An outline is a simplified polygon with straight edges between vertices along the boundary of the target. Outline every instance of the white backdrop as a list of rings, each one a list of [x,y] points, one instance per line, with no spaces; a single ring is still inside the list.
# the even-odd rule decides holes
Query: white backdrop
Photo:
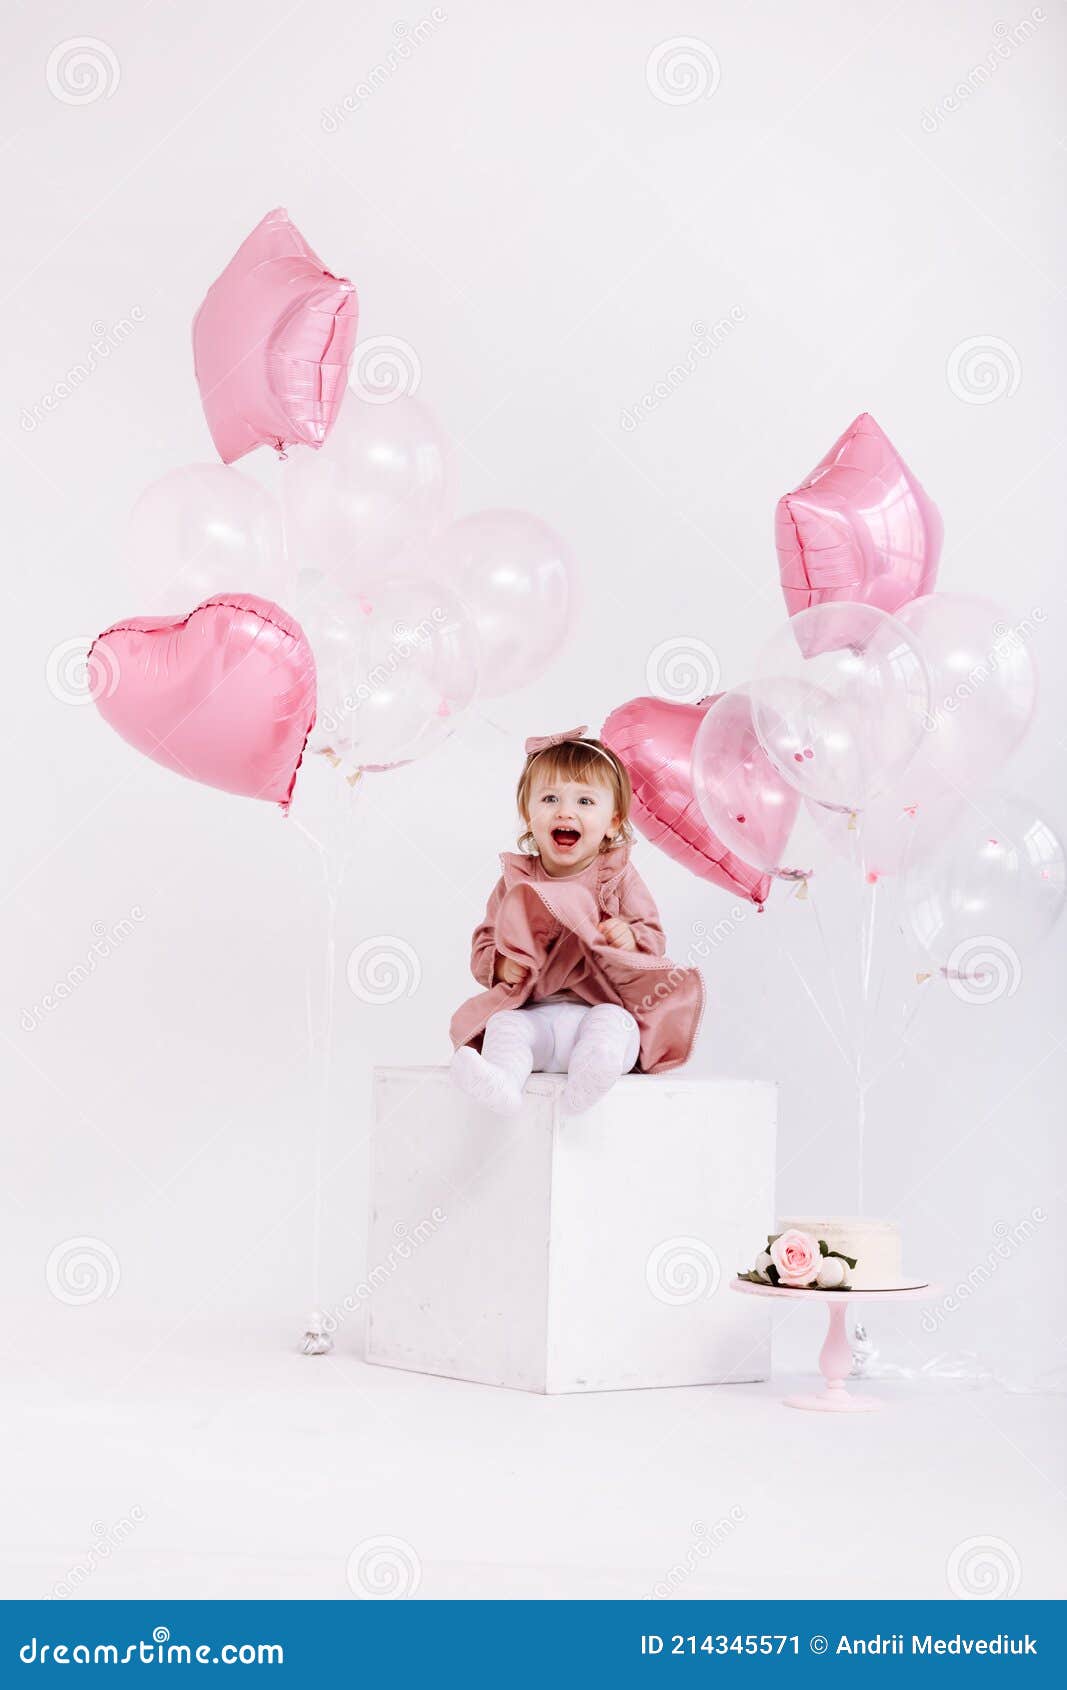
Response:
[[[738,683],[783,615],[773,544],[773,507],[860,410],[872,411],[940,504],[947,532],[940,585],[989,594],[1037,621],[1042,713],[1008,783],[1058,804],[1065,700],[1061,498],[1064,451],[1062,169],[1054,75],[1065,34],[1059,5],[1003,15],[976,4],[698,6],[690,3],[519,7],[464,0],[409,15],[383,5],[97,3],[24,7],[10,23],[3,111],[6,611],[2,1030],[5,1095],[0,1242],[13,1359],[49,1368],[72,1332],[133,1330],[179,1351],[207,1321],[275,1344],[295,1336],[309,1304],[313,1104],[304,1025],[304,970],[321,945],[321,901],[311,850],[276,810],[187,784],[135,756],[63,684],[66,653],[121,614],[149,612],[121,559],[126,514],[141,488],[172,467],[213,456],[192,378],[189,323],[207,285],[266,210],[283,204],[315,249],[358,284],[362,335],[398,336],[418,352],[421,389],[452,437],[458,510],[510,504],[537,512],[569,539],[582,574],[582,610],[566,652],[534,688],[479,707],[442,754],[368,786],[340,924],[340,954],[377,935],[413,949],[412,991],[384,1005],[340,989],[334,1114],[326,1148],[325,1299],[337,1303],[354,1286],[363,1248],[370,1065],[446,1060],[450,1011],[469,990],[468,938],[514,830],[512,795],[525,735],[589,722],[648,685],[662,643],[710,649],[708,685]],[[972,1350],[1015,1372],[1056,1363],[1047,1325],[1063,1295],[1059,1253],[1065,1065],[1057,948],[1024,957],[1018,991],[990,1005],[965,1004],[930,982],[906,1055],[870,1097],[865,1208],[900,1222],[912,1266],[974,1293],[913,1355]],[[693,1071],[775,1077],[781,1084],[781,1207],[854,1207],[854,1090],[785,953],[825,991],[810,909],[778,891],[760,918],[639,844],[638,864],[660,900],[674,953],[726,918],[705,967],[710,1004]],[[103,1243],[120,1276],[113,1295],[74,1309],[48,1292],[49,1253],[80,1236]],[[844,978],[855,980],[855,932],[843,882],[826,877],[821,899]],[[664,99],[656,50],[695,37],[696,98]],[[126,937],[60,1005],[40,1014],[41,1000],[85,960],[94,936],[127,922]],[[66,86],[52,50],[90,32],[96,84]],[[886,1052],[917,987],[900,961],[883,994]],[[666,399],[641,402],[721,322],[717,346]],[[967,387],[961,345],[991,341],[992,388]],[[1036,1210],[1050,1217],[984,1269],[997,1241]],[[251,471],[275,488],[284,467],[260,452]]]

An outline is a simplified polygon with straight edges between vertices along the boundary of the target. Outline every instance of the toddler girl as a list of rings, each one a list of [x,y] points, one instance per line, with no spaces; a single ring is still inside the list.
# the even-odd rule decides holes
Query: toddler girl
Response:
[[[523,1083],[533,1070],[568,1074],[561,1105],[568,1114],[581,1114],[605,1096],[617,1078],[638,1064],[645,1073],[677,1066],[689,1056],[703,1008],[703,984],[696,969],[675,967],[664,957],[665,941],[656,906],[630,860],[630,779],[616,755],[582,728],[526,741],[526,762],[517,790],[517,808],[526,828],[519,840],[520,852],[501,854],[502,873],[473,938],[471,970],[484,990],[461,1005],[451,1022],[453,1080],[465,1093],[500,1115],[515,1115],[521,1108]]]

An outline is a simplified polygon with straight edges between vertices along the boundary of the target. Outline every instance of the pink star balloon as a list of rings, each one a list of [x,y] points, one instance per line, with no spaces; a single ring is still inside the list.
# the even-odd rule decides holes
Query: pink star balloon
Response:
[[[939,512],[873,417],[865,413],[856,418],[801,484],[779,500],[776,513],[776,541],[782,587],[789,615],[833,600],[866,603],[891,614],[912,600],[934,590],[943,534]]]
[[[271,211],[249,235],[208,292],[193,321],[194,368],[208,425],[221,459],[229,464],[264,443],[282,452],[289,443],[321,448],[334,424],[345,392],[348,362],[356,338],[358,303],[353,283],[328,271],[281,208]]]

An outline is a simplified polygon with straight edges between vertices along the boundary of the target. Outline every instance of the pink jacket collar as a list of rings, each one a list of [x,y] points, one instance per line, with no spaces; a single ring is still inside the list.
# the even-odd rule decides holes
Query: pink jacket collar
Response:
[[[632,847],[628,840],[600,855],[596,861],[596,884],[601,895],[615,891],[629,863]],[[535,865],[539,863],[539,858],[532,854],[521,852],[502,852],[499,857],[506,890],[523,880],[535,879]]]

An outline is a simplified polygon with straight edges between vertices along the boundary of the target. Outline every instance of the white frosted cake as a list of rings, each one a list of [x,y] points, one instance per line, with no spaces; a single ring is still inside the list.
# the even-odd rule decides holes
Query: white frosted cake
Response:
[[[899,1231],[892,1223],[880,1219],[836,1217],[827,1218],[789,1217],[778,1220],[778,1231],[797,1229],[827,1243],[829,1249],[856,1260],[856,1267],[848,1275],[853,1289],[888,1289],[905,1285],[902,1261],[902,1245]]]

